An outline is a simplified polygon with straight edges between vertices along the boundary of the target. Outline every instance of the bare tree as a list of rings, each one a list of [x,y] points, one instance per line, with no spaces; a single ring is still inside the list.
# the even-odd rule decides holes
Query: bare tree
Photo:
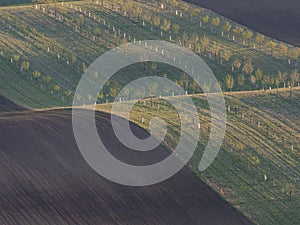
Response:
[[[262,44],[265,38],[265,36],[261,34],[257,34],[255,40],[258,45],[260,50],[261,50]]]
[[[42,3],[46,5],[47,14],[48,12],[49,14],[51,7],[51,6],[54,1],[55,0],[38,0],[39,3]]]
[[[191,15],[193,15],[191,16],[195,18],[198,17],[201,11],[201,9],[199,8],[194,8],[192,11]]]
[[[265,91],[267,87],[269,84],[271,87],[272,83],[272,80],[270,75],[266,74],[267,75],[263,75],[262,84]]]
[[[235,59],[233,63],[233,67],[237,69],[239,69],[241,67],[241,63],[239,59]]]
[[[27,72],[28,72],[30,65],[30,63],[25,61],[23,62],[22,63],[21,68]]]
[[[229,35],[229,31],[230,31],[232,26],[230,22],[228,21],[226,21],[222,29],[223,29],[224,32],[228,33],[228,37]]]
[[[58,93],[61,89],[62,88],[58,85],[54,85],[53,88],[53,90],[57,92]]]
[[[153,16],[153,23],[155,27],[159,27],[161,22],[160,19],[160,17],[158,16]]]
[[[250,79],[250,82],[252,86],[252,90],[254,90],[254,85],[255,87],[256,80],[255,76],[251,75],[249,81]]]
[[[70,56],[72,64],[75,65],[77,58],[75,54],[73,53],[72,52]]]
[[[249,30],[247,30],[242,33],[244,40],[245,40],[249,43],[247,44],[250,45],[250,42],[253,35],[253,32]]]
[[[177,35],[178,35],[180,28],[181,27],[177,24],[173,24],[172,27],[172,34]]]
[[[188,37],[186,31],[184,31],[182,35],[183,46],[184,45],[185,46],[188,40]]]
[[[247,73],[245,74],[251,75],[254,69],[251,61],[247,61],[244,65],[243,68],[243,72]]]
[[[32,75],[35,79],[36,81],[41,75],[41,73],[39,71],[35,70],[32,74]]]
[[[31,0],[31,2],[33,6],[34,7],[38,2],[38,0]]]
[[[206,36],[204,36],[201,40],[201,44],[204,50],[204,54],[206,54],[207,48],[209,47],[210,43],[210,39]]]
[[[241,86],[245,85],[244,84],[245,78],[243,74],[240,74],[238,77],[238,84]]]
[[[295,61],[295,63],[298,59],[300,54],[300,49],[298,48],[294,48],[290,51],[290,55],[289,53],[291,59]]]
[[[280,79],[281,75],[281,73],[279,70],[278,73],[275,79],[275,83],[277,90],[277,96],[279,96],[279,86],[281,82],[281,77]]]
[[[135,15],[137,19],[137,21],[140,21],[140,18],[143,12],[143,9],[140,7],[136,7],[134,11]]]
[[[52,78],[48,75],[44,77],[43,76],[42,80],[46,85],[47,87],[48,85],[48,84],[51,80]]]
[[[291,84],[290,89],[290,101],[292,101],[292,90],[295,85],[295,84],[299,79],[299,75],[298,70],[293,70],[291,74],[290,75],[290,86]]]
[[[232,52],[230,50],[226,49],[222,52],[221,56],[223,60],[224,58],[225,63],[227,63],[230,59],[232,56]]]
[[[234,34],[238,36],[244,31],[244,28],[240,26],[236,26],[233,30]]]
[[[188,12],[189,8],[189,5],[187,3],[183,3],[180,7],[181,10],[185,12]]]
[[[292,201],[292,194],[294,191],[295,187],[292,183],[288,183],[287,185],[286,183],[286,188],[285,188],[289,195],[289,201]]]
[[[209,16],[207,15],[206,15],[202,17],[202,22],[206,24],[207,24],[209,20]]]
[[[84,16],[83,15],[79,15],[79,17],[77,19],[77,25],[80,29],[81,31],[82,26],[84,23]]]
[[[171,6],[174,7],[178,7],[179,3],[177,0],[171,0]]]
[[[219,43],[215,41],[214,42],[214,43],[212,47],[212,53],[214,56],[216,60],[218,55],[219,55],[221,47]]]
[[[72,95],[72,91],[70,90],[65,90],[64,93],[66,97],[70,97]]]
[[[216,17],[212,19],[211,24],[211,32],[213,32],[213,26],[216,27],[218,27],[220,23],[220,18],[218,17]]]
[[[274,55],[274,51],[277,45],[274,41],[270,40],[272,41],[270,41],[267,43],[267,47],[269,48],[272,55]]]
[[[233,76],[232,76],[228,74],[226,77],[225,82],[226,86],[230,92],[231,92],[234,85],[234,80]]]
[[[18,64],[19,58],[20,60],[20,55],[16,54],[15,55],[14,54],[12,58],[15,63]]]
[[[259,85],[259,89],[261,89],[261,86],[263,78],[263,71],[261,69],[257,69],[255,73],[256,83],[257,81]]]
[[[197,45],[200,38],[198,34],[194,33],[191,38],[191,41],[193,45],[193,50],[196,51]]]
[[[170,30],[171,24],[170,20],[166,19],[164,19],[162,25],[161,26],[161,30],[166,31],[164,32],[168,32]]]
[[[250,160],[252,165],[256,167],[256,166],[260,164],[260,161],[258,156],[251,156]]]
[[[280,54],[282,57],[286,57],[288,50],[288,49],[287,45],[282,43],[282,44],[279,45],[279,50]]]

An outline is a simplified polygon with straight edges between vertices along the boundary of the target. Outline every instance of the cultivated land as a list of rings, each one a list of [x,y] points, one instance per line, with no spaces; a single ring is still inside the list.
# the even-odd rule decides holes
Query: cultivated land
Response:
[[[298,87],[297,71],[300,49],[271,39],[209,11],[179,2],[179,5],[167,4],[167,10],[157,3],[143,2],[126,3],[101,1],[94,5],[89,1],[59,4],[0,8],[0,70],[1,76],[0,93],[7,98],[0,98],[1,106],[0,110],[1,140],[1,160],[4,166],[1,175],[5,181],[0,197],[3,206],[0,211],[4,223],[47,223],[52,224],[77,223],[98,223],[161,224],[197,224],[200,220],[205,224],[240,224],[249,222],[221,199],[222,197],[256,224],[298,224],[300,212],[299,207],[300,194],[299,127],[300,91]],[[98,176],[83,161],[76,146],[72,132],[70,110],[7,112],[24,109],[9,102],[8,98],[21,105],[32,108],[70,106],[77,83],[90,63],[107,50],[124,43],[147,39],[161,39],[180,44],[200,55],[212,69],[218,79],[223,90],[231,89],[239,92],[226,94],[226,104],[230,107],[226,137],[220,153],[210,168],[202,174],[197,171],[197,166],[208,138],[210,129],[209,110],[204,95],[195,95],[193,99],[198,108],[201,127],[201,135],[196,153],[189,165],[173,178],[156,186],[139,189],[130,189],[113,184]],[[98,96],[98,102],[110,102],[121,87],[138,77],[158,75],[170,78],[187,90],[189,94],[202,92],[183,72],[164,65],[148,62],[130,66],[117,73]],[[150,100],[136,104],[131,113],[131,120],[145,129],[153,116],[158,116],[166,120],[169,130],[164,143],[165,147],[160,147],[150,156],[150,160],[158,161],[177,145],[179,121],[175,110],[159,99],[154,99],[154,106],[150,107]],[[126,150],[119,144],[110,128],[108,114],[98,113],[97,118],[100,131],[105,129],[105,137],[114,155],[126,161],[133,159],[130,151]],[[134,130],[140,135],[147,135],[146,131],[132,124]],[[221,198],[199,181],[197,176],[216,191]],[[99,105],[100,110],[109,111],[111,104]],[[146,156],[139,156],[140,162],[145,164]],[[290,101],[290,89],[283,86],[292,86],[292,97]],[[208,93],[211,87],[207,83],[204,87]],[[230,85],[229,78],[233,78],[234,86]],[[95,73],[95,80],[102,75]],[[255,91],[264,87],[267,91]],[[213,199],[210,204],[207,196]],[[131,99],[129,94],[124,99]],[[143,116],[145,123],[140,123]],[[276,86],[280,88],[277,95]],[[123,156],[123,150],[128,154]]]
[[[201,181],[186,167],[170,179],[157,185],[139,188],[127,187],[113,183],[101,177],[90,168],[82,157],[78,149],[73,135],[70,109],[44,112],[25,112],[0,115],[1,137],[0,177],[1,181],[0,205],[0,224],[123,224],[209,224],[213,225],[224,224],[251,224],[249,221]],[[116,138],[110,124],[110,115],[98,112],[96,118],[98,131],[104,143],[115,157],[123,161],[140,165],[150,165],[163,159],[168,156],[168,151],[161,146],[149,153],[138,153],[124,147]],[[133,132],[141,138],[147,137],[148,133],[138,126],[131,124]]]
[[[19,105],[16,104],[11,102],[11,101],[6,98],[2,96],[0,96],[0,112],[4,112],[19,111],[24,110],[24,108],[19,106]]]
[[[299,12],[300,8],[299,1],[295,0],[283,1],[285,0],[267,0],[263,1],[257,0],[245,0],[241,1],[237,0],[229,0],[225,1],[219,0],[187,0],[187,1],[209,9],[233,20],[266,35],[285,42],[298,46],[300,46],[300,32],[298,28],[300,23],[300,17]]]
[[[219,224],[211,218],[221,218],[221,224],[243,224],[244,219],[222,201],[222,197],[256,224],[296,224],[299,219],[299,127],[300,89],[293,90],[294,102],[289,102],[289,91],[280,88],[278,98],[276,91],[226,94],[227,105],[240,108],[238,113],[228,112],[228,121],[226,137],[220,153],[212,165],[203,173],[197,172],[197,166],[208,138],[209,122],[209,110],[203,94],[192,97],[200,112],[201,134],[196,152],[188,166],[173,178],[161,184],[145,188],[127,188],[113,184],[98,176],[86,164],[79,153],[72,132],[70,109],[39,112],[6,112],[1,114],[1,146],[3,170],[1,172],[4,181],[0,202],[5,202],[11,207],[2,209],[3,221],[13,224],[21,220],[29,223],[72,223],[75,219],[83,223],[95,221],[106,223],[110,221],[131,221],[135,217],[135,225],[150,222],[162,224],[177,223],[198,224],[194,221],[205,221],[204,224]],[[147,129],[148,123],[152,117],[158,116],[167,122],[168,132],[164,145],[170,149],[176,145],[178,138],[178,118],[175,111],[166,103],[158,99],[154,99],[152,108],[148,99],[135,105],[131,113],[131,120]],[[111,129],[108,114],[99,113],[97,117],[98,131],[113,155],[119,159],[138,164],[156,162],[166,157],[169,151],[161,147],[147,155],[134,155],[119,144]],[[134,133],[141,137],[146,137],[148,133],[135,125],[131,124]],[[218,192],[221,198],[211,191],[203,192],[206,188],[201,182],[196,180],[196,176]],[[12,190],[24,197],[12,201],[9,196],[13,196]],[[100,110],[109,111],[110,105],[99,105]],[[135,208],[132,204],[142,204],[143,201],[152,203]],[[19,208],[20,203],[27,209],[26,213]],[[292,201],[289,200],[289,191],[292,186]],[[11,109],[16,106],[6,100]],[[201,199],[216,199],[210,203]],[[109,200],[105,198],[112,195],[117,196]],[[152,211],[144,211],[144,207],[149,207]],[[128,217],[128,207],[133,209]],[[145,118],[145,123],[141,124],[141,117]],[[110,211],[118,207],[118,213]],[[236,215],[238,219],[234,220],[230,215]],[[91,207],[86,206],[87,202],[92,202]],[[32,208],[40,208],[38,213]],[[295,150],[290,150],[293,143]],[[186,200],[183,205],[181,198]],[[224,213],[224,207],[229,209]],[[267,182],[263,179],[267,175]],[[149,199],[156,199],[153,203]],[[187,170],[192,170],[195,175]],[[111,194],[111,189],[116,190]],[[142,196],[148,196],[145,200]],[[32,219],[29,215],[35,215]],[[123,199],[121,204],[118,200]],[[175,197],[172,193],[177,193]]]

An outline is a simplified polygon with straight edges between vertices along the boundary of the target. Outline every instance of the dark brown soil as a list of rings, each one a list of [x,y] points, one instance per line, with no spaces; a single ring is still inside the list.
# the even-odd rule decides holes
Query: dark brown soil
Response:
[[[23,110],[25,109],[12,102],[6,98],[0,95],[0,112],[4,112],[19,111]]]
[[[71,124],[71,111],[52,111],[40,113],[26,112],[13,113],[0,116],[0,220],[0,224],[61,224],[128,224],[132,225],[139,224],[170,224],[187,225],[192,224],[219,225],[252,224],[227,203],[186,168],[182,169],[177,175],[162,183],[146,187],[129,187],[116,184],[105,179],[92,170],[83,159],[76,145]],[[114,136],[110,123],[110,116],[100,112],[97,116],[98,131],[104,134],[103,139],[117,158],[126,161],[137,161],[142,164],[160,160],[167,156],[167,151],[161,147],[146,154],[130,151],[120,144]],[[133,132],[141,137],[145,137],[149,134],[138,126],[132,125]]]
[[[300,46],[300,0],[186,0],[187,2],[191,2],[200,6],[207,8],[224,16],[230,18],[259,32],[276,39],[298,46]]]

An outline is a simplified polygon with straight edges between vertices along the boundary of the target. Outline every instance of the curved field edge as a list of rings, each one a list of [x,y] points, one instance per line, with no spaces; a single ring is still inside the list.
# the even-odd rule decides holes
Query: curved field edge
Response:
[[[209,136],[210,118],[209,109],[204,95],[195,95],[193,99],[199,111],[199,118],[201,126],[201,133],[197,149],[188,166],[198,177],[219,193],[222,197],[245,215],[256,224],[295,224],[299,221],[300,177],[300,141],[299,118],[300,102],[300,90],[295,88],[293,102],[289,102],[289,90],[281,89],[278,97],[276,90],[272,91],[225,93],[227,106],[231,106],[231,111],[228,111],[227,129],[225,138],[220,152],[213,164],[205,171],[200,173],[197,168]],[[177,143],[180,132],[180,123],[176,110],[163,100],[154,99],[152,108],[150,100],[141,101],[134,106],[129,119],[147,130],[149,122],[153,117],[161,117],[166,123],[169,130],[163,144],[173,150]],[[98,109],[109,112],[111,105],[99,105]],[[291,190],[292,200],[289,199]],[[237,113],[233,110],[238,107]]]
[[[85,161],[77,148],[72,129],[72,118],[71,109],[39,112],[16,112],[0,116],[1,133],[0,168],[1,186],[0,203],[0,224],[62,224],[133,224],[137,225],[154,224],[196,224],[200,221],[208,225],[227,225],[252,224],[210,188],[197,178],[188,168],[184,168],[174,176],[164,182],[154,185],[142,187],[130,187],[111,182],[93,171]],[[108,147],[109,152],[122,161],[140,165],[150,165],[167,157],[168,153],[161,145],[149,153],[142,153],[128,149],[118,141],[111,126],[110,115],[97,112],[95,118],[98,130],[103,141]],[[138,126],[131,124],[133,132],[143,138],[148,137],[148,132]]]
[[[283,224],[287,223],[296,224],[299,220],[299,169],[299,146],[299,106],[297,101],[289,102],[288,97],[288,89],[283,89],[278,99],[275,92],[258,92],[250,97],[243,96],[243,92],[239,97],[229,95],[227,105],[234,107],[239,106],[240,110],[237,115],[230,111],[227,135],[223,149],[214,164],[203,174],[197,173],[197,164],[201,155],[201,151],[207,140],[209,128],[208,118],[209,112],[201,97],[194,99],[201,109],[202,130],[204,134],[199,145],[199,152],[189,166],[197,175],[221,194],[227,200],[256,223],[271,224]],[[4,31],[1,38],[4,55],[1,59],[1,72],[4,71],[4,78],[1,83],[1,93],[15,101],[37,109],[52,106],[68,105],[72,98],[67,91],[74,92],[77,82],[84,70],[99,54],[113,47],[115,43],[112,32],[112,26],[119,27],[124,26],[127,34],[135,34],[137,40],[147,37],[159,38],[159,32],[151,32],[150,27],[145,28],[140,20],[135,17],[129,20],[109,9],[97,9],[95,15],[102,20],[98,22],[84,14],[84,24],[80,32],[76,31],[76,20],[87,11],[92,11],[93,7],[82,2],[76,4],[77,10],[66,10],[71,13],[66,17],[68,22],[62,22],[51,14],[44,13],[42,8],[38,11],[24,7],[17,8],[21,14],[13,13],[11,20],[7,18],[7,12],[2,15],[9,22],[3,27]],[[221,39],[220,34],[221,27],[212,27],[214,32],[210,32],[211,25],[207,24],[199,32],[201,39],[206,35],[211,39],[211,44],[207,50],[200,49],[208,64],[213,67],[219,79],[224,82],[226,74],[231,72],[233,61],[237,58],[244,64],[251,55],[253,55],[254,70],[251,75],[243,72],[241,67],[232,74],[237,84],[239,74],[243,73],[247,80],[247,84],[235,87],[234,90],[248,90],[253,88],[261,88],[262,83],[256,82],[254,87],[250,83],[250,77],[255,75],[255,70],[261,68],[266,76],[270,74],[275,78],[278,69],[289,73],[294,69],[298,59],[288,64],[289,56],[283,57],[279,54],[278,48],[273,56],[268,46],[264,46],[264,52],[253,49],[255,42],[253,37],[249,46],[242,43],[241,36],[238,43],[233,43],[225,38]],[[158,115],[170,120],[170,132],[165,144],[171,148],[175,145],[178,137],[178,128],[171,116],[173,112],[163,103],[159,103],[169,114],[158,111]],[[147,7],[156,15],[163,15],[160,19],[171,19],[186,29],[189,36],[188,48],[195,28],[191,26],[190,18],[186,20],[177,18],[169,12]],[[225,49],[233,49],[234,54],[228,63],[220,63],[223,58],[220,54],[215,58],[210,55],[214,50],[213,41],[219,41]],[[151,118],[152,112],[146,100],[146,106],[139,105],[133,121],[146,128],[146,124],[140,124],[142,115],[147,120]],[[95,43],[89,31],[93,24],[99,25],[102,31]],[[20,73],[20,68],[23,61],[30,61],[30,71]],[[32,73],[37,70],[41,72],[41,77],[35,80]],[[22,57],[16,62],[9,62],[18,53]],[[48,75],[52,77],[49,85],[42,79]],[[76,63],[71,63],[71,54],[76,55]],[[289,189],[293,189],[292,196],[293,200],[289,201]],[[21,18],[14,24],[13,18],[17,15]],[[29,40],[35,41],[29,51],[27,43],[33,44]],[[58,39],[53,38],[53,34],[61,33]],[[161,74],[165,71],[159,68],[157,72]],[[289,54],[295,49],[289,46]],[[215,14],[204,11],[214,18]],[[60,91],[53,89],[59,85]],[[118,39],[118,45],[124,40]],[[63,9],[58,15],[63,16]],[[299,93],[294,99],[299,99]],[[282,80],[280,86],[285,85]],[[264,175],[268,177],[264,182]],[[70,38],[63,42],[65,37]],[[52,26],[53,30],[47,31]],[[68,60],[70,65],[66,66]],[[274,84],[269,85],[274,88]]]
[[[300,33],[298,27],[300,22],[299,9],[299,2],[295,0],[284,1],[280,0],[263,1],[255,0],[246,0],[242,1],[236,0],[229,0],[225,1],[219,0],[185,0],[187,1],[211,10],[231,19],[248,27],[266,35],[285,42],[290,43],[296,46],[300,46],[300,38],[299,40]]]

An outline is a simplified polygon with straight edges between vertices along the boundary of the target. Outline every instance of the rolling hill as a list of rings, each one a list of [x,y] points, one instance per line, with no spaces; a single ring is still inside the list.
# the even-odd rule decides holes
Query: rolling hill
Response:
[[[190,2],[218,13],[237,22],[253,29],[270,37],[298,46],[300,46],[300,35],[298,27],[300,22],[300,17],[298,12],[300,8],[299,4],[297,0],[291,0],[287,1],[279,0],[264,1],[264,2],[257,0],[243,0],[245,1],[231,0],[224,1],[218,0],[203,0],[199,1],[195,0],[189,0],[186,2]]]
[[[213,225],[222,224],[252,224],[248,220],[232,207],[200,180],[187,168],[182,169],[177,175],[166,181],[157,185],[137,188],[116,184],[100,176],[89,167],[82,157],[76,145],[72,129],[72,118],[70,109],[54,111],[36,112],[29,111],[0,114],[1,165],[0,174],[1,182],[0,205],[0,224],[128,224],[196,224],[200,223]],[[97,113],[98,132],[105,134],[103,138],[105,144],[109,146],[109,150],[121,160],[135,162],[145,165],[165,158],[169,154],[162,146],[148,153],[138,153],[123,146],[114,135],[110,122],[110,114]],[[143,138],[147,137],[148,133],[138,126],[131,124],[133,132]]]
[[[0,97],[0,120],[1,132],[0,155],[1,167],[0,222],[6,224],[68,224],[73,223],[86,224],[196,224],[200,221],[206,224],[298,224],[299,218],[300,182],[299,139],[299,113],[300,101],[299,78],[296,80],[300,49],[292,45],[272,39],[209,10],[179,1],[128,1],[80,1],[47,5],[40,4],[5,7],[0,7]],[[132,80],[144,76],[161,76],[169,78],[186,89],[197,106],[201,125],[201,133],[196,153],[188,165],[174,177],[158,185],[141,188],[130,188],[114,184],[97,175],[84,161],[78,151],[72,131],[70,107],[77,84],[89,65],[103,53],[119,45],[146,39],[162,39],[178,44],[195,52],[211,67],[223,91],[236,91],[225,94],[228,113],[226,137],[219,155],[209,169],[202,173],[198,172],[197,167],[210,133],[210,113],[204,94],[183,72],[163,64],[152,62],[139,63],[123,69],[114,75],[99,94],[98,103],[108,103],[96,106],[100,110],[97,114],[98,131],[106,131],[104,139],[115,155],[124,160],[137,160],[142,163],[158,161],[176,146],[180,130],[178,116],[172,107],[160,99],[154,99],[154,106],[146,99],[138,103],[131,112],[132,130],[143,137],[147,136],[148,123],[155,115],[167,121],[169,130],[163,145],[148,155],[135,155],[118,142],[110,126],[109,111],[116,92]],[[234,10],[219,10],[222,14],[265,33],[262,28],[236,19]],[[293,37],[279,36],[275,28],[267,32],[273,37],[295,43]],[[231,76],[235,84],[230,89],[226,81]],[[253,15],[261,14],[258,9]],[[146,122],[141,124],[142,116]],[[290,101],[290,89],[293,95]],[[102,75],[95,74],[95,79]]]
[[[108,223],[115,221],[138,224],[157,223],[161,224],[178,223],[194,224],[202,220],[206,224],[228,224],[247,224],[248,222],[224,202],[225,199],[255,224],[297,224],[299,213],[299,117],[298,113],[300,105],[299,99],[300,89],[293,89],[293,102],[289,102],[289,90],[280,88],[278,97],[276,90],[266,92],[262,91],[230,93],[226,94],[226,102],[231,109],[238,108],[238,112],[229,111],[226,136],[221,150],[217,158],[206,171],[201,173],[197,170],[198,164],[209,135],[209,109],[204,95],[194,95],[193,100],[200,112],[201,134],[196,152],[186,168],[182,170],[174,177],[160,184],[143,188],[131,188],[114,184],[97,175],[85,162],[77,149],[71,126],[71,111],[67,109],[57,110],[28,111],[1,113],[1,154],[2,166],[1,175],[3,182],[1,200],[11,207],[0,209],[4,223],[14,224],[21,220],[25,223],[73,223],[75,218],[81,223],[98,222]],[[159,99],[154,99],[152,108],[149,99],[136,105],[131,112],[132,130],[140,137],[146,137],[148,132],[133,124],[138,124],[146,130],[151,118],[158,116],[168,123],[168,132],[163,146],[142,156],[133,151],[127,150],[119,143],[111,129],[109,113],[97,113],[98,132],[106,135],[101,137],[113,155],[122,161],[149,164],[163,159],[167,153],[166,148],[171,149],[176,145],[179,133],[176,112],[165,102]],[[108,112],[112,104],[98,105],[99,110]],[[6,103],[14,111],[14,105],[6,99]],[[154,211],[142,211],[146,208],[155,207]],[[13,193],[19,193],[17,199],[12,200]],[[292,200],[289,199],[289,190],[292,190]],[[212,187],[215,192],[210,191],[205,185]],[[150,204],[136,207],[143,202]],[[131,216],[127,216],[129,207],[131,211]],[[146,120],[141,124],[141,116]],[[106,198],[115,195],[113,199]],[[87,202],[92,203],[87,207]],[[155,198],[154,202],[149,200]]]
[[[299,131],[300,88],[293,90],[293,102],[289,102],[289,89],[280,89],[277,97],[277,90],[225,93],[226,105],[231,108],[228,112],[226,135],[220,152],[216,159],[206,171],[198,172],[198,166],[210,134],[210,112],[205,95],[191,96],[199,112],[199,118],[201,126],[198,146],[188,166],[199,178],[205,182],[236,208],[242,212],[252,221],[256,224],[297,224],[299,220],[300,176],[299,165],[300,129]],[[170,149],[174,149],[177,145],[180,134],[180,121],[176,110],[165,101],[160,99],[154,99],[152,108],[150,99],[136,104],[131,111],[130,120],[148,130],[149,122],[152,118],[159,117],[167,123],[168,132],[163,145]],[[99,110],[110,112],[111,103],[106,105],[99,105]],[[292,201],[289,200],[289,191],[292,191]],[[140,118],[144,118],[144,122],[142,123]]]
[[[181,2],[178,6],[165,9],[161,8],[158,2],[138,2],[134,4],[130,1],[123,3],[118,1],[93,4],[89,0],[69,3],[48,5],[26,6],[0,9],[1,23],[0,35],[1,83],[1,94],[33,108],[55,106],[70,105],[77,84],[83,73],[92,62],[102,54],[115,46],[129,42],[148,39],[163,39],[180,44],[200,55],[211,68],[222,86],[222,90],[227,90],[225,79],[228,74],[234,77],[235,84],[232,90],[245,90],[260,89],[264,86],[276,86],[275,81],[279,71],[285,75],[280,81],[280,87],[289,82],[289,76],[293,70],[297,69],[300,49],[271,39],[233,22],[208,10],[191,5],[186,5]],[[134,75],[144,65],[136,65],[125,71],[118,73],[103,95],[102,100],[113,101],[112,89],[117,89],[134,79]],[[151,63],[147,63],[145,75],[166,75],[179,83],[185,82],[182,72],[158,64],[153,72]],[[255,76],[258,69],[263,73],[260,77]],[[117,79],[118,75],[126,79]],[[196,92],[190,88],[189,93]]]

